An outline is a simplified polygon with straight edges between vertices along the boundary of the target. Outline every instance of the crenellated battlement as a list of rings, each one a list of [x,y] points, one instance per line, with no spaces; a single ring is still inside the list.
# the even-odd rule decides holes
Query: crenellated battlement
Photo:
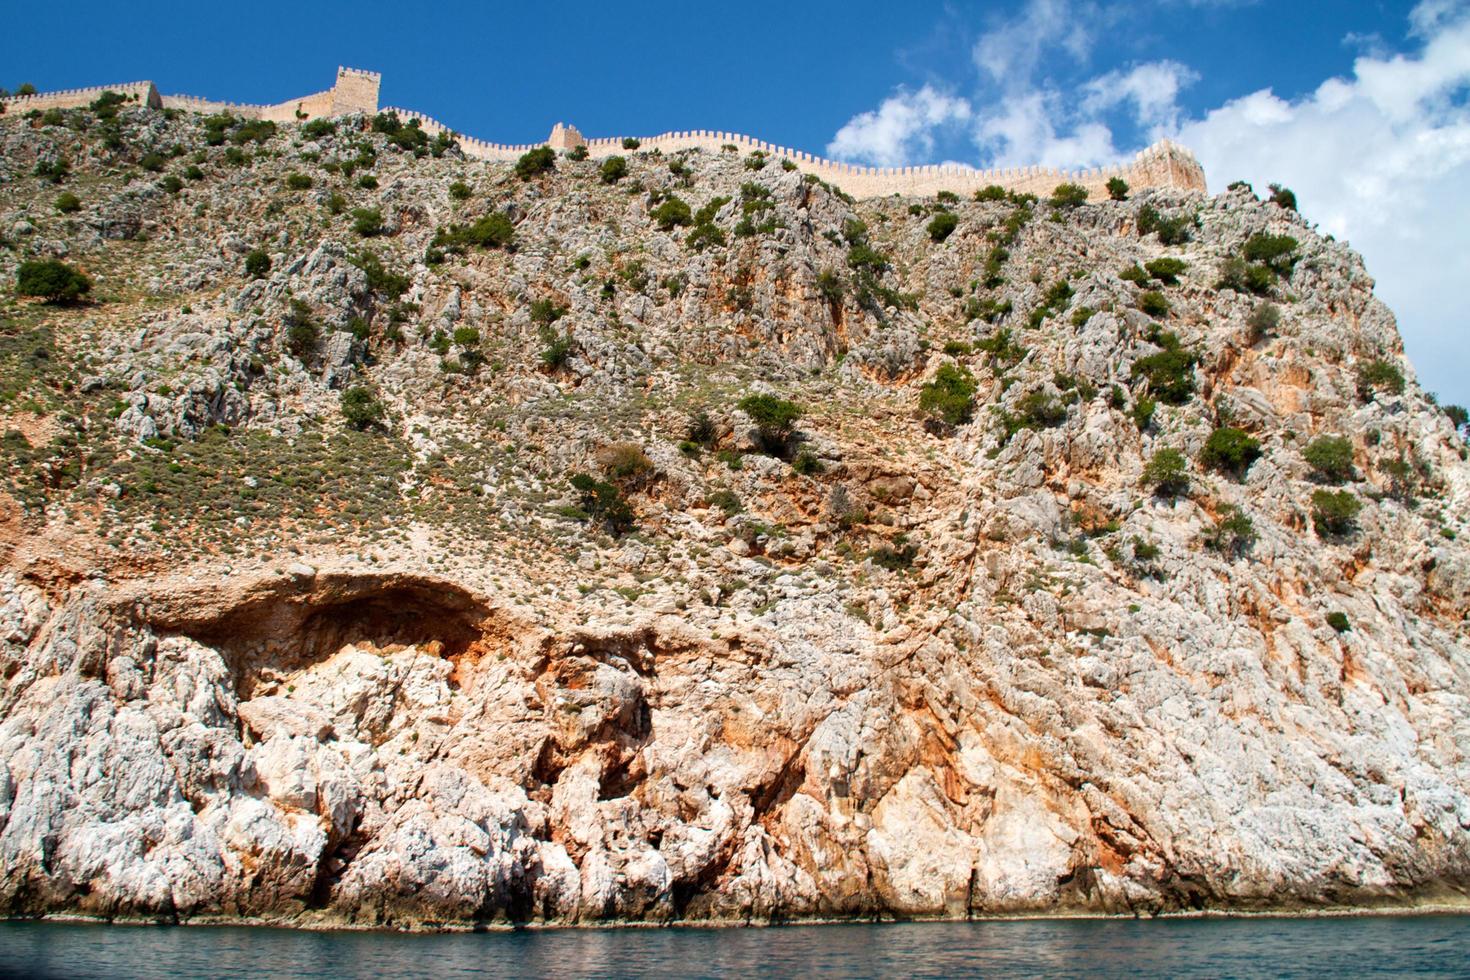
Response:
[[[989,185],[1045,196],[1064,181],[1081,185],[1094,200],[1107,197],[1106,182],[1117,176],[1136,189],[1167,187],[1204,192],[1207,186],[1202,166],[1189,150],[1166,139],[1146,149],[1128,163],[1110,167],[1072,170],[1031,166],[981,170],[960,165],[940,165],[877,168],[839,162],[737,133],[692,129],[639,138],[639,151],[679,152],[684,151],[762,153],[774,163],[785,160],[859,198],[905,195],[928,196],[944,191],[966,196]],[[374,71],[338,66],[334,88],[270,106],[210,100],[188,95],[160,96],[151,81],[43,93],[0,100],[0,112],[25,113],[35,109],[84,107],[106,91],[115,91],[145,105],[209,114],[227,112],[240,117],[286,122],[356,113],[377,114],[381,75]],[[453,132],[467,158],[485,161],[508,161],[542,145],[564,152],[583,146],[591,158],[603,158],[625,152],[624,137],[585,138],[576,127],[558,121],[544,143],[500,144],[461,135],[432,117],[408,109],[387,107],[404,120],[414,119],[430,135]]]

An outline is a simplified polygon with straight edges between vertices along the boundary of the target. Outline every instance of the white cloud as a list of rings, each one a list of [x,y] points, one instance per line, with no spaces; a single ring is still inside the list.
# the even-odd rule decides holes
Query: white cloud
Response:
[[[980,165],[1093,166],[1115,162],[1141,147],[1118,144],[1111,123],[1124,108],[1148,141],[1166,134],[1197,151],[1215,192],[1239,178],[1262,188],[1275,181],[1294,188],[1308,217],[1363,252],[1380,294],[1398,315],[1409,352],[1424,383],[1452,401],[1470,405],[1470,323],[1460,286],[1470,280],[1470,243],[1466,232],[1470,200],[1470,0],[1421,0],[1406,16],[1418,50],[1393,54],[1359,36],[1344,39],[1360,51],[1348,76],[1328,79],[1302,98],[1285,99],[1266,89],[1240,96],[1196,118],[1183,118],[1177,103],[1182,90],[1198,78],[1193,70],[1173,59],[1119,67],[1066,87],[1039,72],[1045,58],[1070,56],[1073,76],[1091,54],[1093,36],[1125,11],[1117,2],[1103,7],[1088,0],[1028,0],[1011,20],[995,24],[972,49],[977,75],[973,99],[940,95],[928,87],[912,95],[901,91],[873,111],[853,118],[828,147],[831,155],[889,165],[929,162],[940,127],[967,125]],[[1232,0],[1160,0],[1194,6],[1225,6]]]
[[[934,133],[941,128],[969,120],[972,110],[968,100],[944,94],[927,85],[916,92],[900,91],[885,100],[878,109],[855,116],[839,130],[827,149],[829,155],[841,159],[862,161],[879,166],[899,166],[916,157],[932,154],[934,147]]]
[[[1175,138],[1197,151],[1214,191],[1235,179],[1247,179],[1259,188],[1272,180],[1294,188],[1306,213],[1326,231],[1347,240],[1363,253],[1380,295],[1398,315],[1408,348],[1423,382],[1455,401],[1470,402],[1470,357],[1461,284],[1470,281],[1470,255],[1466,219],[1470,214],[1470,111],[1465,104],[1464,87],[1470,83],[1470,12],[1465,5],[1434,2],[1416,8],[1410,22],[1426,41],[1423,50],[1412,55],[1357,58],[1350,77],[1325,80],[1311,95],[1290,102],[1264,90],[1235,99],[1180,127]]]
[[[1082,86],[1084,112],[1097,116],[1125,102],[1133,103],[1135,121],[1145,128],[1177,124],[1179,112],[1177,101],[1181,90],[1199,79],[1198,74],[1183,64],[1170,60],[1137,64],[1127,71],[1115,70],[1092,79]]]
[[[1094,40],[1088,28],[1103,19],[1095,3],[1076,3],[1071,0],[1030,0],[1020,16],[996,24],[977,41],[971,53],[975,64],[995,84],[1008,91],[1029,88],[1044,54],[1048,49],[1061,48],[1079,63],[1086,60]]]

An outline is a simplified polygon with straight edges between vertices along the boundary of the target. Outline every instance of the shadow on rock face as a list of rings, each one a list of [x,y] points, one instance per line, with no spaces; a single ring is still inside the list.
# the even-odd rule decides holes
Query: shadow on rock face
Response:
[[[237,697],[250,700],[262,679],[296,671],[327,659],[349,644],[387,650],[408,645],[455,662],[482,641],[492,610],[480,599],[453,584],[416,576],[345,574],[263,580],[232,593],[213,589],[211,599],[202,601],[197,594],[172,596],[140,607],[134,615],[157,633],[185,635],[222,652],[233,673]]]

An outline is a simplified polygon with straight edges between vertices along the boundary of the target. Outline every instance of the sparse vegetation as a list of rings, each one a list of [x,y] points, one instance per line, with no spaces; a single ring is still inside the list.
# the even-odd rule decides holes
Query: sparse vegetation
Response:
[[[921,388],[919,404],[921,410],[951,426],[958,425],[970,420],[973,408],[976,383],[972,374],[964,367],[947,363],[940,366],[933,379]]]

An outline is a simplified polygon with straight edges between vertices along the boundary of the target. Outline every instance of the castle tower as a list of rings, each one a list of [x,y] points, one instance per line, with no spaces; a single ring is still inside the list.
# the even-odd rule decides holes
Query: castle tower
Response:
[[[553,128],[547,142],[550,147],[556,150],[569,150],[577,146],[585,145],[586,141],[582,135],[575,126],[571,126],[558,122]]]
[[[339,66],[333,91],[332,114],[339,115],[357,112],[376,114],[378,110],[381,75],[375,72]]]

